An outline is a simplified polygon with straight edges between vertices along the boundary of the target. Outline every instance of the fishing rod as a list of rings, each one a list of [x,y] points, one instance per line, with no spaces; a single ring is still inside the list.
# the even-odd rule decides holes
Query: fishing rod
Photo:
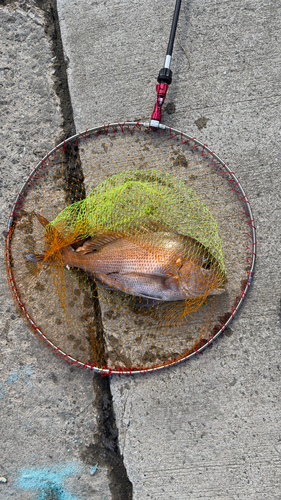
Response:
[[[151,118],[150,126],[154,128],[158,128],[161,121],[161,112],[166,96],[167,91],[169,86],[172,82],[172,71],[170,68],[171,59],[173,50],[174,42],[178,21],[181,4],[181,0],[176,0],[176,2],[169,40],[165,59],[164,66],[160,71],[157,80],[159,85],[156,85],[157,99]]]

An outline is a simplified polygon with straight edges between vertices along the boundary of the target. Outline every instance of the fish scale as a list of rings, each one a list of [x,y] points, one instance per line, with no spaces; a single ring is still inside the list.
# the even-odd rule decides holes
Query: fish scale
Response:
[[[158,274],[166,275],[168,271],[169,266],[172,262],[172,252],[151,252],[125,239],[121,239],[117,241],[110,243],[90,254],[86,254],[94,267],[95,271],[108,274],[113,273],[118,273],[122,274],[131,273]]]

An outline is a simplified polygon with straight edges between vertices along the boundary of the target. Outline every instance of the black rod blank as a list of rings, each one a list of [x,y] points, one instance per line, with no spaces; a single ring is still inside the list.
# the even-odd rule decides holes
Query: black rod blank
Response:
[[[174,15],[172,23],[169,41],[167,51],[167,55],[171,56],[172,54],[174,42],[177,26],[178,20],[181,4],[181,0],[176,0],[175,10],[174,11]]]

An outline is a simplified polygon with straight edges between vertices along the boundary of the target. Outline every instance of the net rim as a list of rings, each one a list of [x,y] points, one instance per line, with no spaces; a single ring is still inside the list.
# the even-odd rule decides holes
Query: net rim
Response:
[[[195,138],[181,131],[160,123],[157,129],[150,127],[150,123],[144,122],[131,122],[124,121],[95,127],[88,129],[81,133],[80,132],[63,141],[47,153],[34,168],[27,178],[17,195],[8,221],[7,232],[5,243],[5,256],[7,273],[9,286],[14,299],[24,315],[29,325],[37,336],[61,359],[77,368],[88,369],[104,376],[111,375],[130,375],[150,373],[173,367],[190,359],[201,353],[209,346],[213,344],[217,339],[227,328],[238,312],[244,302],[252,282],[256,258],[256,229],[250,203],[246,194],[238,179],[234,173],[220,157],[205,144]],[[81,362],[54,345],[52,341],[38,328],[26,309],[20,298],[12,271],[10,245],[13,225],[16,220],[17,214],[16,209],[20,209],[25,197],[22,195],[26,192],[28,184],[32,183],[32,179],[38,178],[38,174],[37,170],[40,168],[44,170],[44,164],[50,164],[49,156],[59,150],[64,151],[66,144],[75,140],[82,138],[86,141],[87,134],[95,134],[103,131],[107,134],[110,129],[115,133],[119,127],[123,133],[125,126],[131,134],[136,128],[140,130],[143,128],[160,132],[165,130],[169,132],[171,139],[177,135],[181,137],[182,144],[189,142],[194,144],[193,149],[198,147],[202,149],[201,156],[211,155],[221,167],[221,174],[223,170],[231,176],[231,181],[236,182],[231,189],[241,193],[242,197],[237,199],[244,201],[248,213],[242,212],[249,220],[246,221],[250,227],[252,243],[250,243],[251,247],[247,246],[251,253],[250,271],[247,271],[247,281],[240,297],[236,297],[237,306],[232,306],[231,315],[224,324],[221,321],[221,329],[214,335],[209,337],[208,341],[203,340],[204,345],[196,345],[194,352],[190,353],[182,358],[162,365],[148,368],[138,369],[124,369],[126,368],[113,369],[106,367],[100,368],[96,366]]]

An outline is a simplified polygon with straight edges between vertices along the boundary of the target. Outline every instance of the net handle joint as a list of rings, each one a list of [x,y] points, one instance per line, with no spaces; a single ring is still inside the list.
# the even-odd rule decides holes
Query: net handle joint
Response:
[[[164,83],[159,83],[161,84],[156,85],[157,97],[157,101],[155,105],[153,113],[152,113],[150,125],[152,127],[158,128],[161,121],[161,110],[165,100],[167,91],[168,89],[168,84]]]

